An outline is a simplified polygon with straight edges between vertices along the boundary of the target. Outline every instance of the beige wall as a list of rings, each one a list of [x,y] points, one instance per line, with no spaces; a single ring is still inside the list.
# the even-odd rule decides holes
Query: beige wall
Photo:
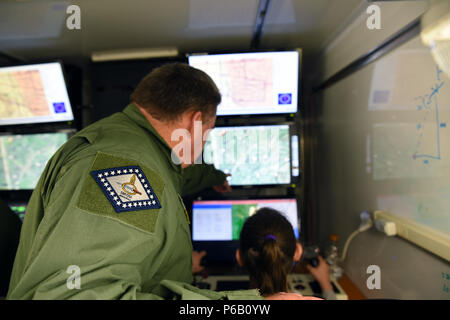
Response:
[[[320,57],[318,66],[320,67],[317,77],[317,81],[320,82],[326,79],[362,55],[368,52],[377,46],[383,41],[424,13],[428,7],[428,1],[401,1],[397,2],[378,2],[377,4],[381,10],[381,30],[369,30],[366,26],[366,21],[369,16],[365,9],[369,4],[359,9],[360,14],[355,16],[353,20],[349,22],[349,25],[327,44]]]

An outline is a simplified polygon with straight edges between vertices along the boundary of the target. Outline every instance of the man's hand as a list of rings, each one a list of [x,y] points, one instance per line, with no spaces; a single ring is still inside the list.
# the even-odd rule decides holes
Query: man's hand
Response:
[[[204,267],[200,265],[201,261],[202,258],[207,255],[206,251],[196,252],[198,251],[193,251],[192,254],[192,274],[195,274],[200,272],[204,270]]]
[[[320,256],[318,256],[319,264],[319,265],[315,268],[308,264],[307,268],[312,275],[317,281],[321,287],[323,292],[324,291],[333,290],[330,280],[330,275],[329,266],[325,260]]]
[[[222,185],[214,186],[213,185],[213,189],[217,192],[224,193],[233,191],[232,190],[232,189],[228,182],[227,178]],[[226,178],[227,177],[231,176],[231,174],[226,174]]]

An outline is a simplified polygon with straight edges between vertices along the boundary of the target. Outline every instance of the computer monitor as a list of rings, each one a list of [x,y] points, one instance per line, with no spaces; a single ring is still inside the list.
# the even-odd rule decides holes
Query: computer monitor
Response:
[[[244,222],[259,209],[265,207],[277,210],[291,223],[297,240],[299,236],[299,229],[297,205],[296,199],[259,199],[257,200],[222,200],[216,201],[212,200],[194,201],[192,213],[192,237],[193,241],[230,241],[239,240],[239,236]]]
[[[71,121],[74,120],[72,109],[69,99],[61,64],[57,62],[34,64],[0,68],[0,125],[12,125],[55,122]]]
[[[207,259],[212,262],[224,263],[229,264],[234,263],[235,252],[239,245],[239,238],[244,222],[259,209],[265,207],[274,209],[280,212],[292,225],[296,239],[299,238],[299,225],[297,202],[295,198],[286,198],[284,199],[261,199],[239,200],[204,200],[194,201],[192,207],[192,238],[194,249],[198,251],[207,250]]]
[[[0,136],[0,190],[30,190],[34,189],[48,161],[61,145],[66,142],[70,133],[64,132],[55,132],[52,133],[5,135]]]
[[[192,55],[188,55],[188,64],[205,72],[213,79],[222,95],[222,101],[217,109],[217,116],[240,115],[270,114],[297,113],[299,66],[299,51],[279,51],[269,52]]]
[[[298,137],[292,134],[290,125],[278,125],[239,126],[231,127],[217,127],[210,131],[204,149],[203,157],[205,163],[212,164],[218,169],[230,175],[229,179],[230,185],[235,186],[266,185],[289,185],[292,181],[292,176],[299,176]]]

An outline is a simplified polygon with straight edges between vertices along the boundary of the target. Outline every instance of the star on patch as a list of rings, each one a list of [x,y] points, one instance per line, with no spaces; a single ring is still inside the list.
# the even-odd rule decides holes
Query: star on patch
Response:
[[[124,166],[91,171],[91,174],[117,213],[132,211],[154,209],[162,208],[160,202],[153,190],[149,181],[142,170],[139,166]]]

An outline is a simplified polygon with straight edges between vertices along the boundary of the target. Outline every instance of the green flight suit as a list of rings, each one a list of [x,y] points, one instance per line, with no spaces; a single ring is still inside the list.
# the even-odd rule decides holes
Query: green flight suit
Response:
[[[80,131],[58,150],[48,163],[30,199],[25,217],[7,299],[222,299],[262,299],[256,290],[233,292],[215,292],[191,287],[192,249],[188,217],[180,196],[183,189],[185,193],[198,191],[202,185],[223,184],[225,176],[210,166],[203,166],[207,176],[199,174],[200,164],[185,170],[171,161],[171,149],[141,113],[135,105],[131,104],[122,111],[95,123]],[[131,168],[138,168],[148,181],[159,205],[154,205],[150,208],[137,210],[127,207],[127,211],[116,213],[114,198],[109,198],[96,173],[113,171],[118,168]],[[80,270],[78,287],[73,267]]]

